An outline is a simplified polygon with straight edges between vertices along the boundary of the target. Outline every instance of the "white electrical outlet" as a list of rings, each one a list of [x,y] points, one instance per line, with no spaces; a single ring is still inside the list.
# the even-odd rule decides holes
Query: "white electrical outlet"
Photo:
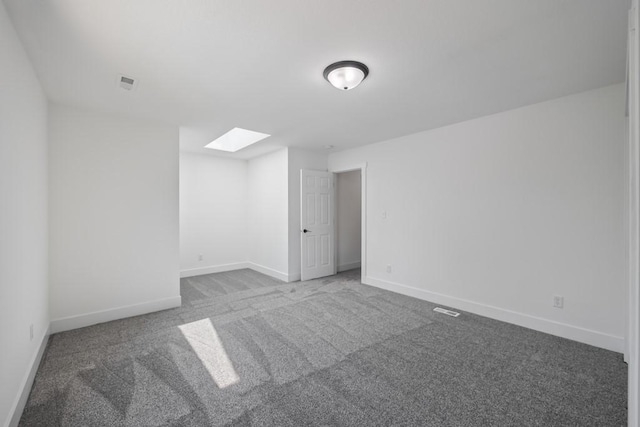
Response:
[[[30,326],[30,340],[33,340],[34,336],[34,326],[32,323]]]
[[[553,297],[553,306],[556,308],[563,308],[564,302],[564,298],[563,296],[555,295]]]
[[[204,258],[202,254],[199,254],[198,257],[198,261],[203,261]]]
[[[382,219],[386,219],[387,217],[387,212],[385,211],[383,211],[381,215],[382,217]]]
[[[391,273],[392,271],[392,267],[391,265],[387,265],[386,270],[387,273]]]

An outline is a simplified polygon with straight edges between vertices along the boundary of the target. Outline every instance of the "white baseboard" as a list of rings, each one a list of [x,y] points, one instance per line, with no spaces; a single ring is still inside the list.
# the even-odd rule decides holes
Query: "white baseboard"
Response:
[[[239,262],[237,263],[203,267],[191,269],[181,270],[179,277],[184,278],[208,274],[244,269],[248,268],[286,282],[299,281],[301,276],[299,272],[290,275],[286,273],[258,264],[251,262]]]
[[[468,300],[428,291],[401,284],[370,277],[366,277],[363,283],[420,299],[458,309],[479,315],[521,326],[538,331],[554,335],[613,351],[623,353],[625,345],[625,338],[611,335],[600,332],[529,315]]]
[[[51,333],[56,333],[120,319],[149,313],[181,306],[181,296],[177,296],[121,307],[57,319],[52,320],[50,327]]]
[[[223,272],[236,270],[240,269],[251,268],[250,263],[244,262],[240,262],[236,263],[227,264],[211,266],[201,267],[190,269],[180,270],[180,277],[183,278],[197,276],[207,274]]]
[[[293,281],[290,276],[286,273],[275,270],[252,262],[248,262],[248,267],[256,271],[278,279],[287,282]]]
[[[29,368],[26,373],[22,381],[20,390],[10,410],[5,427],[14,427],[18,426],[21,417],[28,399],[35,377],[44,353],[50,333],[50,328],[48,327],[40,341],[38,351],[33,356],[30,362]]]
[[[354,269],[359,268],[361,267],[361,263],[362,262],[358,261],[357,262],[347,263],[340,265],[338,265],[337,270],[339,272],[346,271]]]

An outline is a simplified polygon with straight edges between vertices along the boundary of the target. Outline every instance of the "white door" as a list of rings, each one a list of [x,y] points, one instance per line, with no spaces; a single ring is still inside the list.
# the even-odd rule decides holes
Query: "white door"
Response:
[[[332,275],[336,273],[335,264],[334,209],[334,180],[333,173],[307,170],[301,170],[301,281]]]

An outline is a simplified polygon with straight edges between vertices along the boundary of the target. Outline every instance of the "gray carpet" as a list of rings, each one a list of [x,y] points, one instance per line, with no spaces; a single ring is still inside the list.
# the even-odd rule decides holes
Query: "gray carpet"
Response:
[[[183,279],[181,285],[182,308],[120,320],[51,336],[20,424],[24,426],[383,426],[626,426],[626,366],[619,354],[466,313],[456,318],[433,312],[433,304],[360,284],[358,270],[319,280],[286,284],[248,269]]]

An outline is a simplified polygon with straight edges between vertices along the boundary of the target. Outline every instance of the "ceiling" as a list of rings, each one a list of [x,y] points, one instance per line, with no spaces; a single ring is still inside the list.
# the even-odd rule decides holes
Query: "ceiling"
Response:
[[[226,156],[246,159],[285,145],[322,151],[327,144],[341,150],[434,128],[578,92],[625,81],[627,0],[206,0],[4,0],[8,10],[49,98],[56,103],[117,113],[181,126],[181,150],[211,152],[201,147],[236,126],[273,135],[254,146]],[[334,89],[321,76],[325,66],[340,60],[358,60],[370,67],[370,75],[358,88],[345,92]],[[137,78],[137,88],[130,92],[118,88],[118,74]]]

